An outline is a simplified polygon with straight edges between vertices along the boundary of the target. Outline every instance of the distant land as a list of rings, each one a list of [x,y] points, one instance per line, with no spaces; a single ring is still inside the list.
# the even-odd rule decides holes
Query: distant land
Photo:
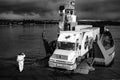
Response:
[[[29,24],[33,25],[38,24],[58,24],[59,22],[59,20],[32,20],[34,19],[30,20],[24,20],[26,19],[22,20],[18,20],[6,19],[0,19],[0,25],[20,25]],[[107,25],[105,26],[112,25],[117,25],[115,26],[119,25],[118,26],[120,25],[120,20],[78,20],[78,24],[90,25],[97,26],[102,26]]]
[[[12,25],[10,24],[15,25],[13,24],[18,25],[30,24],[34,24],[32,25],[37,24],[58,24],[59,20],[24,20],[26,19],[22,20],[16,20],[4,19],[0,19],[0,25]]]

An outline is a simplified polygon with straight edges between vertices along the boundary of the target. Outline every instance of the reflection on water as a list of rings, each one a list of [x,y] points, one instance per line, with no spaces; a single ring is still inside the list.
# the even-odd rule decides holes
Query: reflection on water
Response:
[[[0,26],[0,56],[6,57],[10,57],[18,55],[16,54],[20,52],[24,52],[28,55],[32,55],[43,56],[45,55],[45,51],[43,45],[43,43],[41,37],[41,33],[43,30],[44,25],[40,24],[42,25],[32,26]],[[47,34],[46,36],[48,37],[49,41],[55,39],[56,35],[55,33],[57,33],[57,25],[46,25],[46,30]]]

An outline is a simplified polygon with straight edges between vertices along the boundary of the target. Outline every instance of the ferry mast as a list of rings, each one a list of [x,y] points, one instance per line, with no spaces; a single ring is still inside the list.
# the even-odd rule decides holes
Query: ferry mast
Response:
[[[66,4],[65,5],[61,5],[59,8],[59,15],[60,17],[59,20],[60,18],[59,25],[60,30],[65,31],[70,31],[75,30],[75,26],[77,25],[75,11],[75,0],[67,0]]]

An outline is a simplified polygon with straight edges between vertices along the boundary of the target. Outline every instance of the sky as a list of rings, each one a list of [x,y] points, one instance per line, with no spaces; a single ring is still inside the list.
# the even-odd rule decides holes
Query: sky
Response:
[[[58,10],[60,5],[65,3],[65,0],[0,0],[0,19],[58,19],[59,17]],[[76,0],[76,7],[75,5],[76,9],[76,14],[79,20],[80,19],[86,19],[103,20],[120,20],[120,0]]]

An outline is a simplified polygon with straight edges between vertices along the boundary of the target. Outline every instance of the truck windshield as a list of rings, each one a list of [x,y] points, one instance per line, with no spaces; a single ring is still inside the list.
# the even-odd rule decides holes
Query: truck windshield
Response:
[[[58,49],[69,50],[75,50],[75,43],[67,42],[58,42]]]

